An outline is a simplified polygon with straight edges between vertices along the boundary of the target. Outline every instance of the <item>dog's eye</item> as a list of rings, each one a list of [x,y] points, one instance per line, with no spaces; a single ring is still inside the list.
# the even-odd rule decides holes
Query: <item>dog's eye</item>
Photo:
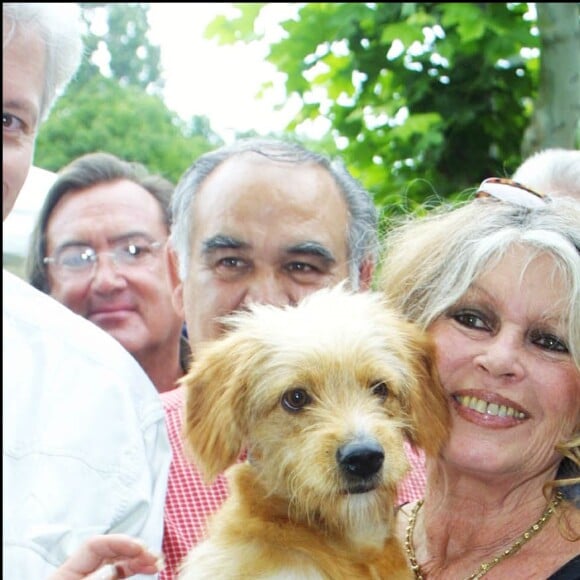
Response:
[[[376,381],[371,386],[371,391],[375,396],[379,397],[382,401],[386,400],[389,392],[388,387],[386,383],[382,381]]]
[[[305,390],[299,388],[286,391],[282,396],[281,403],[284,409],[290,412],[295,412],[299,411],[304,407],[311,402],[311,398]]]

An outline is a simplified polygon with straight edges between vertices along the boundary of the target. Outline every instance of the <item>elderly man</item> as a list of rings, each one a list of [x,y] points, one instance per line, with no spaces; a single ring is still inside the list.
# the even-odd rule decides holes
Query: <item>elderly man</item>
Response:
[[[220,317],[255,302],[279,305],[294,304],[311,292],[347,279],[353,288],[363,290],[370,288],[377,250],[377,214],[372,199],[340,162],[331,160],[293,143],[273,140],[250,139],[241,141],[205,155],[198,159],[183,176],[174,193],[170,260],[176,288],[176,307],[184,312],[193,357],[200,342],[218,337],[222,331]],[[207,517],[219,507],[227,495],[227,485],[223,476],[210,486],[204,485],[199,473],[187,458],[182,447],[182,418],[184,395],[182,387],[163,395],[173,456],[168,485],[163,548],[167,563],[161,578],[173,578],[180,561],[203,534]],[[425,481],[421,458],[409,451],[414,470],[400,492],[400,500],[405,501],[420,497]]]
[[[3,577],[62,580],[83,577],[105,563],[119,565],[117,574],[152,573],[158,569],[155,557],[127,540],[128,535],[139,539],[157,552],[161,549],[163,511],[170,454],[162,409],[157,392],[135,360],[107,334],[6,271],[3,275],[3,468]],[[37,131],[59,91],[64,88],[78,66],[82,51],[79,11],[77,4],[3,3],[3,219],[9,214],[31,167]]]

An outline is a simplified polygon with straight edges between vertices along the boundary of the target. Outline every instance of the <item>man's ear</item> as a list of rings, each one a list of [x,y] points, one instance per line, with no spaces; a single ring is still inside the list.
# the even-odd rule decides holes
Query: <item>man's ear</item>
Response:
[[[370,290],[372,282],[375,269],[375,265],[371,258],[366,258],[362,263],[360,267],[359,276],[359,290],[363,291]]]
[[[165,247],[165,256],[172,296],[172,302],[175,309],[179,316],[184,317],[183,284],[183,283],[179,275],[179,260],[177,255],[169,240]]]

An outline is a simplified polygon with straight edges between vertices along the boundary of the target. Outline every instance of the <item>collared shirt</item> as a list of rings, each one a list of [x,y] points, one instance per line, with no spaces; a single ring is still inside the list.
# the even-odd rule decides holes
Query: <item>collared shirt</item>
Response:
[[[185,387],[182,386],[161,395],[165,410],[169,439],[172,447],[173,457],[170,470],[166,500],[163,545],[163,551],[165,558],[165,568],[160,574],[160,580],[175,580],[180,563],[191,548],[203,538],[208,517],[218,510],[228,495],[228,484],[224,475],[220,474],[214,483],[210,485],[205,484],[201,474],[184,452],[182,435],[183,421],[183,411],[185,407]],[[410,466],[409,473],[399,487],[397,503],[401,504],[417,500],[423,497],[426,483],[424,456],[421,452],[416,452],[406,443],[406,451]]]
[[[171,452],[159,395],[139,364],[107,333],[6,271],[3,275],[3,448],[3,577],[41,580],[49,577],[84,540],[97,534],[124,533],[141,539],[154,551],[161,551],[164,503]]]

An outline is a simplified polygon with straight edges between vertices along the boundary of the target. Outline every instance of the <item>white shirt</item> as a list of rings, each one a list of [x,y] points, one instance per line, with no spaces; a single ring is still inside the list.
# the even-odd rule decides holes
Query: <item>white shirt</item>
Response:
[[[154,551],[161,553],[164,504],[171,453],[164,421],[164,414],[158,393],[141,367],[119,343],[103,331],[8,272],[3,271],[3,577],[18,580],[44,580],[87,538],[100,533],[126,533],[142,539]]]

